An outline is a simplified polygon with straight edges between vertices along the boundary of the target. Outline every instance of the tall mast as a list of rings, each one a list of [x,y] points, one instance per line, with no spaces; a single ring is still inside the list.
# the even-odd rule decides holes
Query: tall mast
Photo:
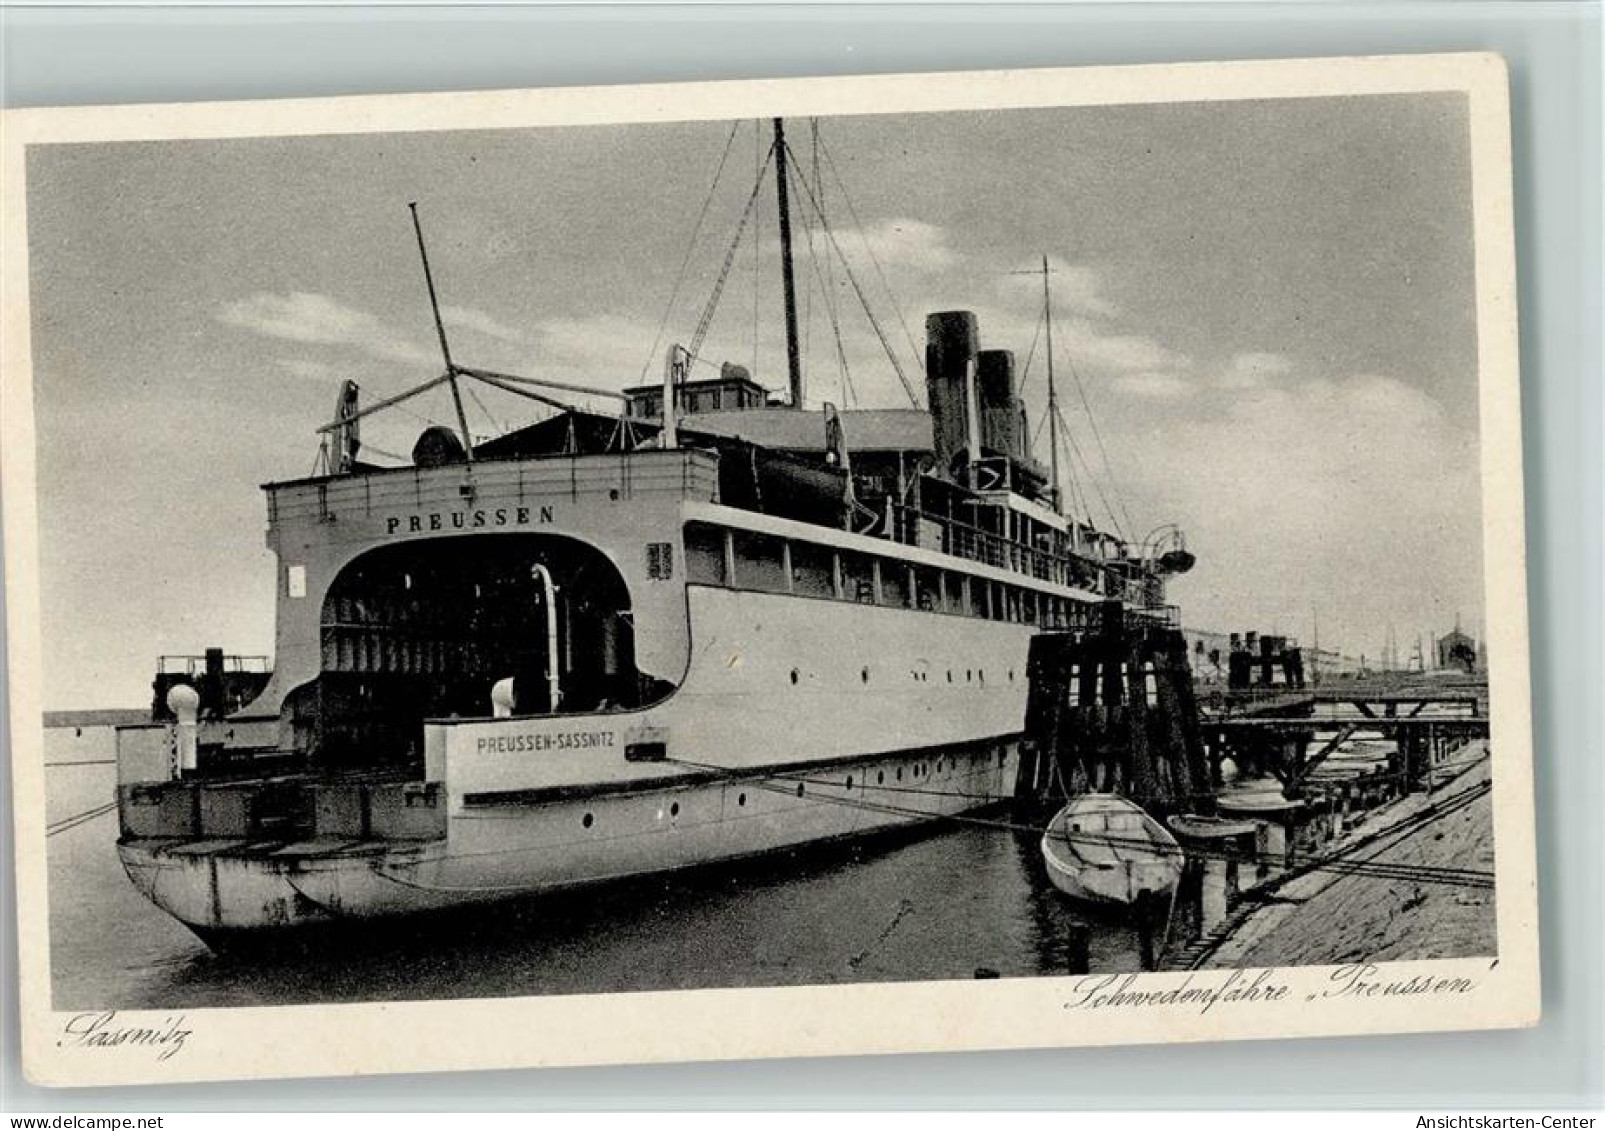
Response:
[[[467,421],[458,381],[459,369],[452,360],[418,215],[416,202],[409,202],[408,206],[411,213],[437,333],[445,367],[445,377],[449,385],[462,438],[466,461],[473,462],[473,442]]]
[[[1055,512],[1062,514],[1059,460],[1059,439],[1058,435],[1059,419],[1053,363],[1054,358],[1049,277],[1050,271],[1045,253],[1042,257],[1042,270],[1046,340],[1047,388],[1050,437],[1050,462],[1052,482],[1052,499]]]
[[[803,407],[803,387],[800,363],[789,198],[788,157],[782,119],[777,117],[773,121],[783,286],[787,343],[788,376],[791,407],[799,409]]]
[[[1318,685],[1320,681],[1319,675],[1320,665],[1320,649],[1318,611],[1313,605],[1311,610],[1312,618],[1312,629],[1313,641],[1311,663],[1311,679],[1312,685]]]

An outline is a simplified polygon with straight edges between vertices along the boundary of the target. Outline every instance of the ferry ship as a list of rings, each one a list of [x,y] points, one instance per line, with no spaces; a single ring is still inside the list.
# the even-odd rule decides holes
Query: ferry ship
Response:
[[[570,385],[456,364],[435,302],[445,373],[420,388],[450,387],[461,429],[431,426],[418,435],[410,466],[381,467],[363,461],[359,422],[402,397],[362,407],[354,384],[343,388],[315,476],[266,485],[268,544],[277,559],[276,641],[272,673],[249,704],[215,712],[182,683],[166,694],[173,720],[118,732],[119,857],[138,890],[214,945],[267,929],[379,917],[561,890],[748,857],[950,817],[1009,800],[1019,771],[1032,637],[1085,629],[1109,612],[1176,625],[1164,581],[1192,563],[1177,535],[1137,548],[1059,506],[1058,475],[1033,459],[1011,352],[983,347],[975,315],[947,310],[925,319],[925,408],[856,410],[805,406],[797,337],[783,123],[774,122],[788,338],[788,393],[776,398],[737,365],[693,380],[691,350],[670,348],[661,383],[624,389],[615,414],[556,400]],[[476,443],[463,416],[459,383],[479,381],[562,407],[527,427]],[[436,292],[420,227],[417,240],[432,303]]]

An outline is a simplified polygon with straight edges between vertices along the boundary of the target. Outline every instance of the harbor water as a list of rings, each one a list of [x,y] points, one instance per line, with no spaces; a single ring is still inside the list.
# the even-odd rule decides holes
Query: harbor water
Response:
[[[134,889],[116,859],[116,815],[105,814],[48,838],[54,1008],[65,1011],[380,1001],[974,978],[979,968],[1007,977],[1066,973],[1071,928],[1080,915],[1047,883],[1035,838],[1001,829],[951,823],[861,843],[832,846],[664,879],[638,881],[561,897],[389,922],[305,948],[238,956],[217,955]],[[103,805],[113,797],[115,766],[97,762],[48,767],[48,821],[56,822]],[[1135,929],[1124,921],[1092,919],[1089,962],[1093,971],[1138,970],[1139,944]]]

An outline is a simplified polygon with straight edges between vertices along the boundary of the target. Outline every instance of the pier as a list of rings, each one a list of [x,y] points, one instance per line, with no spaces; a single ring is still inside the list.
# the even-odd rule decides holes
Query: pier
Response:
[[[1439,914],[1444,906],[1478,906],[1491,897],[1487,772],[1488,708],[1486,683],[1406,673],[1306,687],[1295,650],[1278,647],[1255,663],[1286,666],[1286,680],[1224,689],[1194,685],[1178,632],[1110,609],[1088,632],[1041,634],[1033,645],[1026,747],[1018,795],[1038,815],[1080,791],[1120,792],[1168,824],[1187,860],[1170,909],[1140,909],[1135,918],[1145,968],[1233,964],[1260,945],[1244,926],[1275,922],[1289,941],[1277,944],[1301,962],[1337,962],[1374,956],[1348,922],[1369,920],[1355,908],[1389,908],[1386,929],[1395,932],[1434,931],[1440,918],[1451,937],[1440,950],[1468,953],[1466,940],[1487,916]],[[1327,891],[1346,908],[1341,923],[1302,904]],[[1432,922],[1413,923],[1412,910],[1433,906]],[[1415,837],[1431,824],[1448,832]]]
[[[1411,794],[1375,811],[1374,819],[1351,828],[1305,865],[1279,871],[1237,893],[1229,910],[1187,945],[1170,955],[1166,965],[1170,969],[1350,963],[1492,954],[1498,950],[1494,924],[1487,910],[1494,899],[1490,772],[1487,748],[1479,742],[1443,771],[1438,792]]]
[[[1223,762],[1232,761],[1239,775],[1269,773],[1282,785],[1287,798],[1298,798],[1313,784],[1320,768],[1358,737],[1370,737],[1391,745],[1384,771],[1406,790],[1426,784],[1432,771],[1472,741],[1488,738],[1486,687],[1415,684],[1373,687],[1255,689],[1214,693],[1201,701],[1199,727],[1207,751],[1212,781],[1218,791],[1224,784]]]

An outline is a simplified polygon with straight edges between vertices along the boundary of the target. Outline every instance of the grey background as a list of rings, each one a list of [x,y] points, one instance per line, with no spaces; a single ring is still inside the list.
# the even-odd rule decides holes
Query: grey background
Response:
[[[478,7],[85,8],[13,6],[0,12],[0,80],[8,107],[998,67],[1461,50],[1498,50],[1512,63],[1535,725],[1537,755],[1545,1014],[1537,1030],[1429,1036],[516,1072],[155,1088],[54,1091],[31,1088],[18,1073],[10,809],[6,804],[0,853],[0,902],[5,907],[0,1105],[12,1110],[448,1109],[729,1107],[1369,1107],[1417,1109],[1599,1106],[1605,1095],[1601,960],[1601,663],[1600,38],[1600,8],[1593,3],[1097,5]]]

